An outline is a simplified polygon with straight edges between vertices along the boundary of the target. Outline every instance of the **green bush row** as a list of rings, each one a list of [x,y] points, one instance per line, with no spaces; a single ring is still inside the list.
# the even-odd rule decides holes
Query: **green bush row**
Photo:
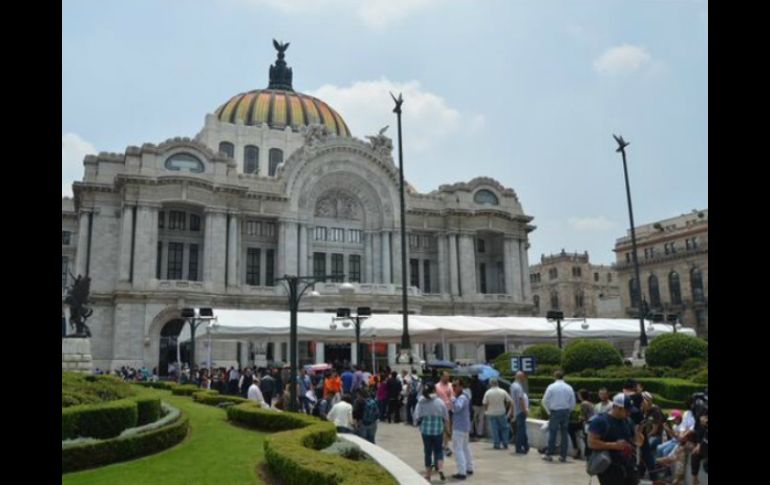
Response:
[[[671,378],[638,378],[637,381],[642,384],[644,389],[656,395],[675,401],[683,401],[689,397],[695,392],[702,391],[706,386],[681,379]],[[581,377],[566,376],[564,380],[576,390],[583,388],[595,393],[602,387],[606,387],[611,393],[620,392],[627,379],[623,378]],[[529,388],[530,393],[539,393],[544,392],[548,385],[553,382],[553,377],[541,376],[528,376]]]
[[[137,424],[141,426],[158,420],[161,416],[161,402],[159,398],[136,398],[135,401],[137,405],[138,417]]]
[[[192,394],[194,401],[208,405],[216,406],[223,402],[227,402],[236,404],[240,404],[248,401],[247,399],[237,396],[223,395],[215,390],[204,390],[206,391],[197,392]]]
[[[116,376],[102,375],[101,376],[70,372],[62,372],[62,407],[66,407],[84,404],[94,404],[98,402],[113,401],[127,398],[136,395],[135,391],[126,383]]]
[[[171,447],[182,441],[187,434],[189,425],[188,417],[183,414],[177,421],[161,428],[141,434],[95,442],[91,442],[81,445],[62,449],[62,472],[66,473],[128,460],[156,453]]]
[[[651,366],[664,366],[677,368],[681,366],[689,359],[700,359],[704,360],[708,358],[708,343],[699,338],[679,333],[672,333],[659,336],[652,340],[645,353],[646,362]]]
[[[171,381],[163,381],[151,382],[153,381],[148,382],[137,382],[133,384],[141,386],[156,389],[167,390],[171,390],[179,385],[178,383]]]
[[[313,485],[360,484],[375,485],[396,484],[394,478],[383,469],[372,462],[365,461],[359,462],[351,461],[339,456],[318,451],[332,445],[337,437],[333,423],[302,414],[283,412],[264,409],[251,402],[227,408],[228,419],[246,426],[266,431],[288,430],[269,435],[264,442],[265,458],[269,468],[279,479],[281,483],[289,485]]]
[[[171,391],[173,395],[190,396],[193,394],[202,390],[201,388],[195,385],[179,385],[171,387]]]
[[[73,406],[62,409],[62,440],[75,438],[79,436],[104,439],[118,436],[123,430],[136,426],[138,419],[137,402],[131,398],[103,403]]]
[[[622,364],[622,357],[619,351],[610,343],[602,340],[577,339],[568,344],[564,351],[562,361],[563,368],[567,372],[574,372],[586,369],[602,369],[609,366]]]

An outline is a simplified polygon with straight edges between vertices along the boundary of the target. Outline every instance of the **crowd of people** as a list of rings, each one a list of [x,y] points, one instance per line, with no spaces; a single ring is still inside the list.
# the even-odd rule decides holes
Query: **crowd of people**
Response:
[[[629,378],[622,390],[610,400],[607,388],[599,389],[599,402],[592,404],[588,390],[578,390],[580,417],[577,423],[570,423],[570,415],[576,404],[576,394],[570,385],[564,382],[562,372],[556,371],[555,382],[548,386],[541,403],[549,416],[548,428],[549,436],[543,459],[551,462],[556,451],[556,436],[560,435],[560,461],[565,462],[567,458],[568,435],[576,452],[575,459],[581,456],[577,435],[582,432],[586,458],[590,459],[592,453],[609,451],[609,463],[596,473],[601,485],[636,485],[645,475],[656,484],[669,483],[683,485],[688,470],[692,477],[691,484],[698,485],[701,465],[708,474],[708,393],[697,393],[686,401],[686,411],[673,410],[667,418],[654,400],[654,396],[635,380]]]
[[[518,372],[508,391],[501,388],[497,379],[485,381],[473,376],[468,384],[461,379],[451,380],[448,371],[439,376],[436,370],[421,377],[414,368],[399,373],[387,368],[375,375],[362,366],[346,366],[317,373],[300,368],[296,384],[297,410],[334,422],[338,432],[355,434],[375,444],[378,422],[399,423],[419,427],[424,447],[425,477],[429,480],[435,470],[444,481],[443,458],[455,456],[457,471],[452,477],[462,481],[474,473],[470,442],[490,434],[494,449],[506,450],[513,441],[516,455],[530,452],[526,423],[530,408],[525,373]],[[567,462],[568,440],[572,443],[575,459],[589,458],[597,451],[609,451],[609,465],[597,475],[601,485],[632,485],[646,475],[655,483],[683,484],[685,475],[689,471],[694,485],[698,485],[698,474],[701,467],[708,473],[708,393],[699,393],[688,400],[684,411],[674,410],[666,417],[651,394],[633,379],[629,379],[622,391],[611,398],[607,388],[600,388],[596,404],[585,388],[577,392],[565,382],[562,371],[556,371],[554,382],[547,387],[540,404],[548,415],[548,446],[540,450],[545,461],[553,462],[558,435],[560,441],[559,461]],[[191,369],[170,369],[180,382],[250,399],[263,406],[284,410],[291,406],[290,369],[243,368]],[[158,381],[157,369],[121,367],[113,373],[127,381]],[[580,412],[577,423],[569,418],[578,403]]]

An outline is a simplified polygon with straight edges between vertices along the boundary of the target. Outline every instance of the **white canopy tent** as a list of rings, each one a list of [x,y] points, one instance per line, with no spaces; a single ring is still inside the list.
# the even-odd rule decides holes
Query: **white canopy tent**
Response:
[[[557,325],[541,317],[497,317],[409,315],[409,332],[412,342],[419,343],[449,340],[454,342],[467,341],[497,341],[508,338],[529,340],[552,339],[557,337]],[[289,336],[290,324],[290,313],[286,311],[214,309],[215,320],[208,328],[203,324],[196,330],[196,337],[209,339],[220,340],[254,340],[264,338]],[[588,318],[584,319],[567,319],[562,322],[562,335],[564,339],[579,338],[594,338],[634,340],[639,337],[639,319],[610,319]],[[329,313],[299,312],[297,316],[298,337],[303,340],[339,341],[348,342],[355,340],[354,325],[346,327],[338,323],[336,329],[329,328],[334,314]],[[398,314],[374,314],[362,323],[361,332],[362,341],[374,338],[379,342],[400,343],[402,328],[402,316]],[[649,338],[674,331],[670,325],[647,322],[644,326]],[[190,339],[189,325],[185,324],[178,340],[183,342]],[[696,335],[691,328],[680,328],[679,332],[690,335]]]

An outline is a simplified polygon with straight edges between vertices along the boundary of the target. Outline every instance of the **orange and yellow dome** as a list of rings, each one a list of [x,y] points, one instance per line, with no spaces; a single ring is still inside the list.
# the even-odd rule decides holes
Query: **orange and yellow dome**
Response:
[[[246,125],[256,126],[266,124],[271,128],[284,129],[289,126],[296,131],[302,126],[313,124],[324,124],[332,134],[340,136],[350,136],[350,132],[346,124],[340,115],[326,103],[312,96],[288,90],[267,88],[239,94],[233,97],[217,109],[215,113],[220,121],[231,123],[241,122]]]

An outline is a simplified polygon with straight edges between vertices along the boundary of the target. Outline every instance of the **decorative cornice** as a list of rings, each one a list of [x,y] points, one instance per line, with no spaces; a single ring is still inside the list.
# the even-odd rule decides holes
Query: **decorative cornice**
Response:
[[[504,196],[512,197],[518,202],[518,198],[513,189],[504,187],[501,183],[494,179],[489,177],[477,177],[467,182],[460,182],[452,184],[446,184],[439,186],[438,192],[444,192],[451,193],[459,191],[473,192],[474,191],[485,186],[494,188],[499,193]]]

